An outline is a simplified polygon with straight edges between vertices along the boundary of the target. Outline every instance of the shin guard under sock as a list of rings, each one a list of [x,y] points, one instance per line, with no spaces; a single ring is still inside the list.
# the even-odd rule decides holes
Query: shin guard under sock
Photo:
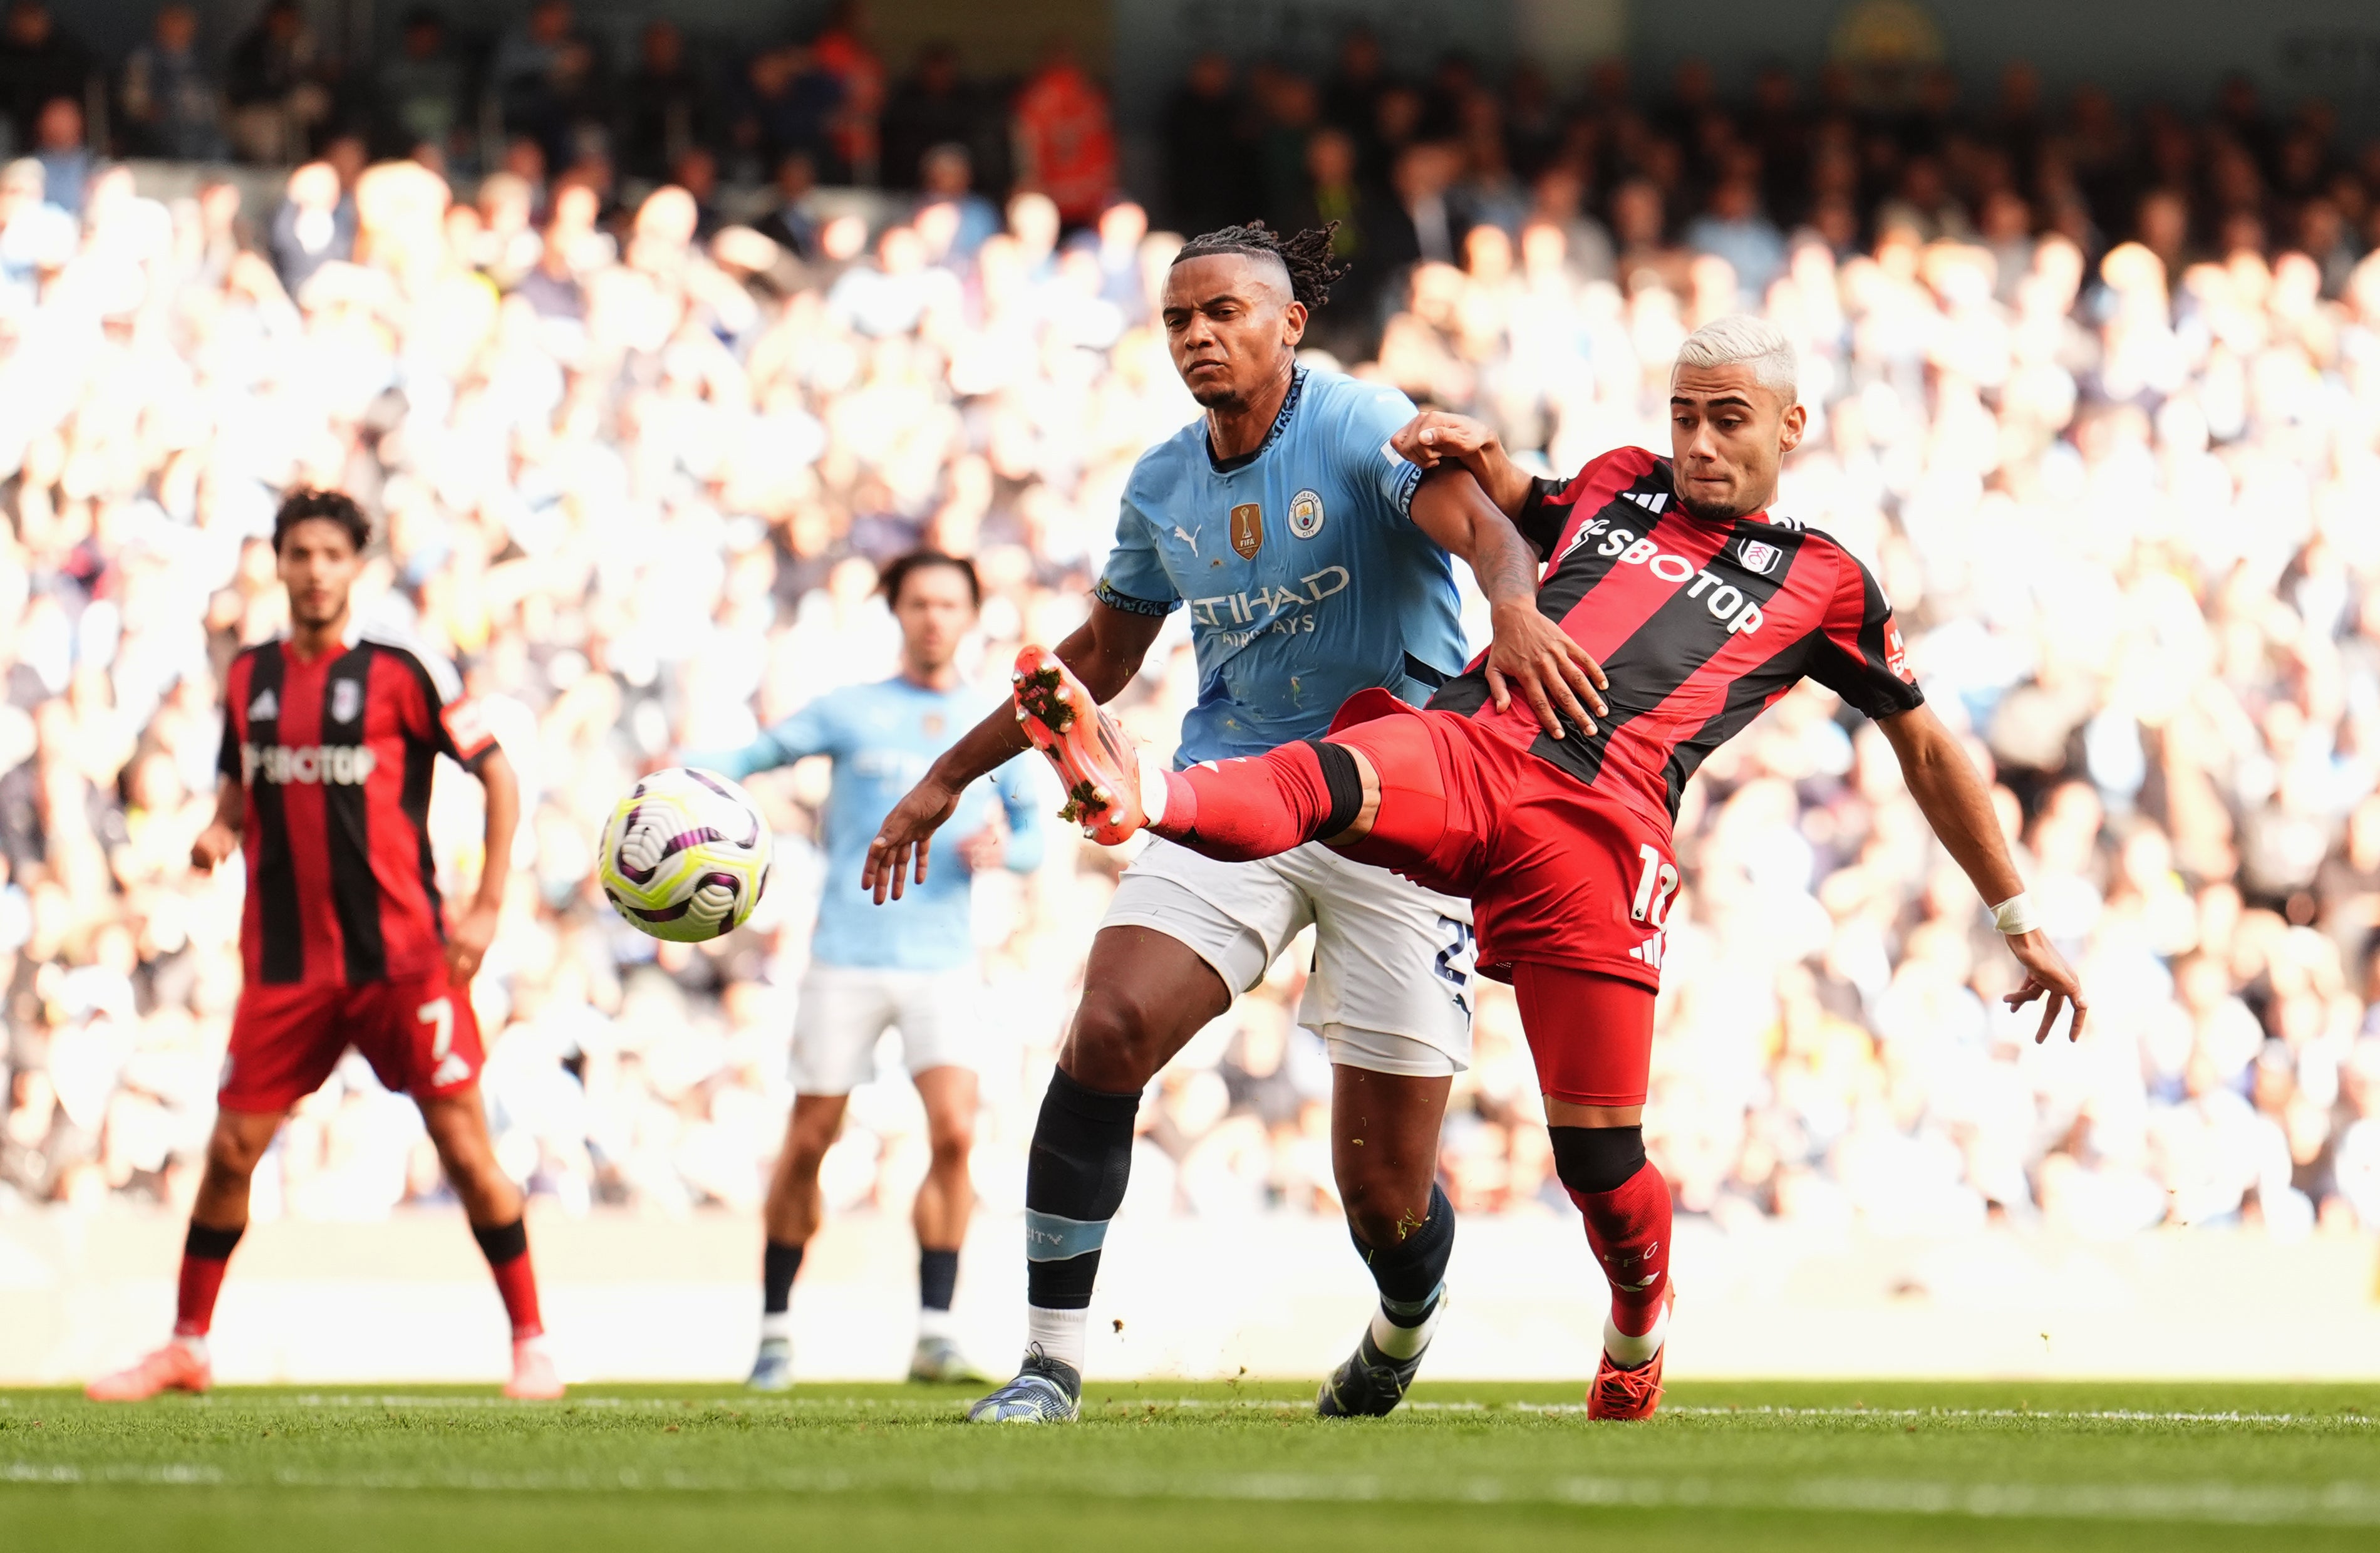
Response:
[[[244,1225],[221,1230],[192,1221],[188,1227],[178,1279],[176,1336],[202,1339],[211,1329],[212,1312],[227,1268],[228,1258],[244,1232]]]
[[[1107,1225],[1123,1201],[1127,1183],[1139,1095],[1097,1091],[1078,1084],[1062,1070],[1054,1071],[1039,1113],[1028,1159],[1026,1209],[1029,1305],[1049,1310],[1087,1310],[1093,1289]]]

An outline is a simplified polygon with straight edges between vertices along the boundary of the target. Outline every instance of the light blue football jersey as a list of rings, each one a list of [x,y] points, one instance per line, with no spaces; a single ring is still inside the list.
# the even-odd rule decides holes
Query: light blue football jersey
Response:
[[[1451,556],[1412,523],[1409,510],[1422,471],[1390,449],[1388,439],[1415,413],[1398,390],[1318,370],[1300,369],[1265,444],[1250,458],[1218,467],[1203,418],[1141,455],[1125,487],[1117,537],[1096,596],[1118,610],[1160,616],[1187,607],[1200,678],[1198,704],[1184,717],[1176,766],[1258,753],[1325,732],[1341,703],[1361,689],[1382,686],[1415,705],[1463,667],[1466,655]]]
[[[933,759],[1004,699],[976,686],[937,692],[897,676],[882,682],[847,686],[820,697],[738,750],[691,754],[685,760],[740,779],[817,754],[832,757],[832,783],[822,822],[827,874],[812,943],[812,959],[840,966],[931,971],[964,966],[975,958],[970,919],[971,873],[952,844],[983,830],[995,801],[1004,809],[1009,831],[1004,867],[1024,873],[1038,866],[1045,846],[1039,811],[1049,795],[1037,793],[1032,765],[1023,757],[965,789],[956,811],[940,832],[928,880],[880,907],[859,884],[867,850],[887,813],[923,777]]]

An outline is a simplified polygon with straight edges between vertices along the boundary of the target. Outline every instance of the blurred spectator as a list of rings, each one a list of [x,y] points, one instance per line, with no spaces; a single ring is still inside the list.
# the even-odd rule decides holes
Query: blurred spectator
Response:
[[[74,215],[82,214],[87,186],[97,163],[86,141],[84,115],[79,99],[56,96],[42,106],[35,122],[33,153],[44,170],[47,201]]]
[[[710,143],[715,138],[715,94],[691,61],[684,34],[674,22],[660,19],[648,23],[639,37],[638,64],[623,84],[618,148],[621,167],[632,176],[656,178],[696,145]]]
[[[376,79],[377,139],[382,150],[393,155],[410,155],[422,147],[435,148],[441,155],[453,157],[458,150],[458,132],[467,127],[468,71],[450,48],[444,18],[436,8],[419,5],[405,14],[398,50],[380,64]]]
[[[1167,181],[1165,213],[1185,235],[1195,235],[1245,222],[1257,213],[1258,188],[1248,110],[1234,88],[1232,64],[1224,55],[1211,52],[1196,56],[1166,111],[1162,132]]]
[[[1616,273],[1616,258],[1609,230],[1585,209],[1586,181],[1581,170],[1571,162],[1556,162],[1540,172],[1533,184],[1533,201],[1526,223],[1552,226],[1563,236],[1565,262],[1572,275],[1580,281],[1612,280]]]
[[[297,0],[270,0],[253,24],[236,43],[228,58],[225,79],[229,137],[234,149],[248,161],[282,165],[304,156],[313,131],[328,117],[332,98],[317,75],[316,40]]]
[[[842,171],[834,158],[830,129],[843,104],[843,86],[832,73],[815,67],[808,52],[795,46],[765,50],[754,56],[735,91],[732,140],[737,151],[757,166],[780,167],[784,158],[797,152],[809,157],[813,168]]]
[[[198,15],[190,5],[172,2],[157,10],[151,40],[134,48],[123,69],[118,100],[125,120],[126,140],[140,154],[185,160],[217,160],[227,152],[221,127],[223,107],[221,89],[198,50]]]
[[[43,278],[63,269],[73,257],[79,242],[79,225],[68,212],[45,199],[46,173],[41,161],[28,157],[14,159],[0,170],[0,316],[21,319],[36,302]]]
[[[862,0],[834,0],[825,25],[809,45],[813,67],[833,79],[838,87],[839,106],[830,131],[830,146],[836,166],[845,172],[845,181],[870,188],[881,182],[880,121],[885,103],[885,75],[882,65],[867,38],[868,19]]]
[[[1404,250],[1398,239],[1404,218],[1389,191],[1363,183],[1355,139],[1343,129],[1329,126],[1314,131],[1306,146],[1305,185],[1297,201],[1279,217],[1285,231],[1338,223],[1333,237],[1333,255],[1350,267],[1347,274],[1333,287],[1331,303],[1308,324],[1308,342],[1351,363],[1370,356],[1378,344],[1378,296],[1390,278],[1390,266]]]
[[[535,139],[553,164],[570,165],[599,145],[610,115],[605,103],[601,60],[592,41],[579,30],[569,0],[537,0],[522,19],[500,37],[488,69],[504,130]]]
[[[971,157],[964,145],[953,141],[929,148],[920,162],[920,207],[937,204],[952,207],[952,233],[941,250],[953,260],[963,263],[972,260],[984,240],[1002,229],[998,209],[974,190]]]
[[[758,229],[801,260],[817,257],[817,225],[807,206],[817,181],[813,158],[808,152],[796,151],[781,158],[776,166],[776,176],[769,195],[771,209],[756,224]]]
[[[881,120],[881,169],[884,187],[899,190],[923,188],[923,164],[928,152],[941,145],[956,145],[965,150],[983,186],[1004,187],[1006,127],[996,113],[988,112],[980,91],[964,77],[959,52],[946,42],[921,47],[913,72],[891,90]]]
[[[1092,222],[1117,185],[1117,151],[1104,94],[1075,61],[1071,44],[1062,38],[1051,43],[1041,64],[1019,91],[1014,111],[1019,153],[1018,184],[1045,194],[1055,203],[1062,220],[1073,225]]]
[[[1744,305],[1756,307],[1772,281],[1785,270],[1784,237],[1760,209],[1757,185],[1748,176],[1735,176],[1723,181],[1713,191],[1704,213],[1689,225],[1684,239],[1694,251],[1725,260],[1732,269]]]
[[[48,102],[63,96],[80,103],[97,67],[91,53],[59,23],[46,0],[10,0],[0,33],[0,106],[13,133],[13,147],[21,154],[37,144],[36,121]]]
[[[356,245],[357,217],[353,200],[343,191],[337,170],[325,161],[302,164],[290,175],[285,198],[270,221],[268,249],[283,287],[293,298],[301,296],[310,281],[327,265],[351,260]]]

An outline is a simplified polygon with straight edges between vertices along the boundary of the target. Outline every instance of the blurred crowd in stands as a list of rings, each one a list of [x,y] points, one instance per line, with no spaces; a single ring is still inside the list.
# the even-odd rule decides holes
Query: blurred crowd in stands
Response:
[[[1702,320],[1752,307],[1802,349],[1811,433],[1788,469],[1783,511],[1825,528],[1878,571],[1940,714],[1972,735],[2050,930],[2082,967],[2094,1009],[2082,1041],[2034,1044],[2031,1017],[1999,1010],[2010,964],[1964,880],[1929,837],[1877,733],[1804,686],[1709,761],[1679,820],[1687,882],[1671,919],[1647,1140],[1692,1215],[1958,1233],[1997,1220],[2098,1237],[2161,1224],[2380,1230],[2380,158],[2351,155],[2317,103],[2268,115],[2234,86],[2210,116],[2042,103],[2021,68],[1988,112],[1963,111],[1946,77],[1889,112],[1765,75],[1749,102],[1720,102],[1691,68],[1658,101],[1633,100],[1616,70],[1558,100],[1524,73],[1500,83],[1451,60],[1424,82],[1390,78],[1359,37],[1323,80],[1196,61],[1168,122],[1158,225],[1338,219],[1357,284],[1317,318],[1317,356],[1492,422],[1524,457],[1563,474],[1618,443],[1664,448],[1668,366]],[[1079,619],[1137,454],[1196,414],[1172,372],[1150,305],[1177,238],[1152,230],[1112,183],[1072,205],[1023,173],[986,198],[957,116],[918,135],[925,187],[874,223],[817,196],[723,222],[692,179],[622,203],[624,187],[566,147],[468,176],[330,125],[273,209],[244,209],[237,186],[146,198],[128,168],[47,152],[0,175],[0,1207],[187,1199],[210,1117],[237,967],[238,870],[196,878],[188,845],[212,807],[218,673],[284,622],[265,535],[278,491],[334,483],[380,526],[363,607],[452,654],[492,714],[526,788],[513,900],[474,995],[492,1040],[485,1086],[504,1166],[558,1210],[752,1208],[790,1096],[783,1070],[792,1001],[807,956],[823,771],[805,764],[753,783],[785,865],[753,925],[700,948],[660,945],[620,925],[590,889],[591,843],[641,764],[675,746],[724,746],[835,685],[891,672],[895,634],[873,584],[891,557],[924,542],[977,558],[988,585],[977,663]],[[1128,1212],[1330,1209],[1328,1066],[1292,1021],[1302,957],[1285,959],[1151,1088]],[[1024,1153],[1080,966],[1123,857],[1057,845],[1040,870],[979,882],[987,1103],[978,1185],[993,1208],[1021,1206]],[[257,1212],[366,1218],[445,1195],[411,1106],[353,1061],[303,1105],[257,1176]],[[1563,1215],[1510,995],[1487,989],[1474,1068],[1458,1080],[1441,1161],[1463,1212]],[[900,1208],[926,1165],[921,1113],[888,1053],[859,1094],[824,1187],[835,1206]],[[1167,746],[1196,691],[1178,615],[1123,703],[1145,737]],[[436,851],[451,894],[476,877],[476,786],[438,785]],[[853,147],[893,145],[895,89]]]

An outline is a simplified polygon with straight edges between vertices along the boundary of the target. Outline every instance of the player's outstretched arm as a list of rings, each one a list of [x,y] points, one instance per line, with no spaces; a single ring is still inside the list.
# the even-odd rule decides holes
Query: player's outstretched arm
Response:
[[[2062,1007],[2071,1005],[2069,1039],[2079,1039],[2088,1007],[2080,981],[2044,931],[2033,926],[2022,880],[2007,850],[1998,817],[1981,777],[1956,739],[1927,706],[1878,719],[1878,724],[1896,753],[1908,787],[1937,836],[1993,910],[2010,950],[2028,974],[2025,983],[2004,1000],[2011,1009],[2046,999],[2036,1043],[2046,1039]]]
[[[1530,476],[1509,459],[1497,433],[1483,421],[1435,409],[1419,413],[1390,437],[1390,444],[1399,454],[1426,470],[1451,462],[1468,470],[1491,501],[1510,518],[1519,519],[1535,484]]]
[[[479,885],[472,901],[451,925],[446,949],[450,980],[457,988],[468,982],[476,974],[495,934],[507,883],[514,838],[520,808],[517,777],[500,746],[492,746],[471,767],[484,788],[485,809],[483,862]]]
[[[1584,648],[1536,608],[1539,564],[1535,551],[1464,467],[1448,464],[1427,474],[1415,492],[1411,508],[1414,524],[1470,566],[1491,607],[1493,637],[1485,670],[1488,687],[1499,710],[1508,707],[1516,687],[1550,737],[1564,738],[1563,712],[1590,736],[1597,731],[1595,717],[1608,710],[1598,690],[1609,686],[1604,673]]]
[[[889,812],[867,853],[861,882],[878,904],[901,897],[908,881],[925,882],[932,834],[952,817],[966,786],[1031,747],[1011,709],[1003,704],[939,757],[928,772]],[[1133,679],[1162,625],[1163,617],[1128,613],[1094,600],[1087,621],[1058,645],[1056,653],[1102,704],[1112,698]]]
[[[243,785],[237,778],[226,775],[220,779],[214,818],[194,841],[191,855],[192,867],[201,871],[211,871],[228,858],[239,845],[244,817],[245,796]]]

